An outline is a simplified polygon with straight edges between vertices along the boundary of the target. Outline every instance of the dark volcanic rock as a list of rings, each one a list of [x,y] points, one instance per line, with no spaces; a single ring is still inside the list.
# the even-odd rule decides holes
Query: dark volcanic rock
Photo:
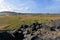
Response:
[[[6,32],[2,32],[1,34],[0,32],[0,40],[14,40],[14,38],[10,33]]]
[[[32,40],[43,40],[43,39],[37,36],[35,36],[30,39]]]
[[[15,37],[12,36],[14,35],[11,35],[9,31],[0,31],[0,40],[60,40],[60,31],[59,30],[57,31],[56,29],[60,29],[60,20],[53,20],[55,21],[51,21],[47,26],[45,23],[41,23],[41,24],[37,22],[35,22],[31,25],[23,24],[19,27],[21,28],[16,29],[18,30],[11,34],[14,34]]]

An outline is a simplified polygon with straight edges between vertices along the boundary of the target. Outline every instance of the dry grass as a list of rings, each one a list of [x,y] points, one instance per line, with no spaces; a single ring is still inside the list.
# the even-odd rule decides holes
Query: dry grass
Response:
[[[58,14],[53,15],[55,14],[49,14],[51,15],[47,14],[35,15],[33,15],[29,14],[31,15],[28,14],[24,15],[19,15],[15,16],[17,15],[13,16],[8,16],[0,17],[0,24],[7,24],[8,25],[9,23],[9,27],[4,29],[11,29],[16,28],[21,26],[18,26],[25,22],[27,24],[31,24],[36,20],[41,23],[43,22],[47,23],[51,21],[52,20],[60,19],[60,15]],[[24,22],[23,23],[23,21],[24,21]]]

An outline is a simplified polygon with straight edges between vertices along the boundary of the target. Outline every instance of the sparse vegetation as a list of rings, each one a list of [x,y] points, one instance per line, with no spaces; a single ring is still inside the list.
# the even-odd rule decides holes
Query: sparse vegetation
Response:
[[[14,15],[4,16],[0,16],[0,24],[5,24],[9,26],[5,28],[2,29],[13,29],[21,26],[18,26],[25,22],[27,24],[31,24],[36,20],[41,23],[45,22],[46,23],[50,22],[51,20],[60,19],[60,17],[59,19],[60,15],[54,14],[56,15],[52,14],[53,15],[49,14],[51,15],[47,14],[36,15],[32,14],[28,14],[24,15]]]
[[[0,16],[0,32],[1,32],[1,34],[3,37],[0,37],[1,38],[5,37],[6,35],[10,35],[12,38],[18,40],[19,39],[19,40],[22,40],[24,38],[24,39],[27,39],[30,40],[30,39],[32,40],[35,39],[36,36],[36,40],[38,40],[39,39],[40,40],[40,39],[44,39],[44,40],[46,39],[46,40],[49,40],[49,39],[55,39],[56,37],[60,37],[59,35],[60,35],[60,32],[59,31],[60,31],[60,25],[56,26],[57,24],[56,23],[58,22],[60,22],[60,18],[59,17],[60,17],[60,15],[57,15],[57,14],[39,14],[39,15],[38,14],[25,14],[23,15],[21,14],[21,15],[8,15],[8,16],[7,15],[2,15]],[[56,24],[55,26],[52,26],[50,24],[51,23],[52,25],[54,25],[54,23]],[[8,38],[6,37],[7,39],[11,37],[8,37]],[[3,34],[5,34],[5,36]],[[54,22],[55,19],[55,22]],[[21,28],[18,28],[21,27]],[[59,21],[58,20],[59,19]],[[50,22],[50,21],[52,21]],[[48,24],[46,25],[46,24]],[[12,29],[14,29],[12,30]],[[1,30],[3,30],[1,31]],[[6,30],[8,30],[6,31]],[[19,32],[21,32],[19,33]],[[12,33],[10,34],[10,33]],[[53,23],[52,23],[53,22]],[[55,23],[56,22],[56,23]],[[59,24],[59,23],[58,23]],[[8,32],[9,32],[9,33]],[[6,33],[6,34],[5,33]],[[19,38],[20,38],[20,39]]]

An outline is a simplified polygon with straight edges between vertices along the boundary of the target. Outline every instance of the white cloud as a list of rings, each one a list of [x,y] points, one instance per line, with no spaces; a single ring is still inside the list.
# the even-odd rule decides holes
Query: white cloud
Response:
[[[32,8],[33,5],[34,7],[34,2],[31,0],[27,0],[27,2],[23,3],[21,3],[17,4],[17,6],[13,4],[9,3],[9,1],[7,0],[0,0],[0,11],[10,11],[23,12],[28,12],[28,9]],[[11,0],[11,1],[12,1],[13,0]],[[6,1],[7,1],[7,2],[6,3]]]
[[[12,10],[11,6],[8,5],[5,1],[6,0],[0,0],[0,11],[8,11]]]
[[[46,5],[46,7],[43,8],[43,7],[39,7],[39,6],[42,6],[43,4],[39,5],[35,3],[35,1],[32,1],[32,0],[25,0],[25,2],[23,3],[21,2],[21,3],[17,3],[17,4],[15,3],[15,4],[14,3],[12,4],[8,0],[5,1],[5,0],[0,0],[0,11],[15,11],[15,12],[58,12],[60,8],[59,8],[60,7],[59,4],[60,4],[60,0],[53,0],[54,3],[52,5],[48,6]],[[21,0],[21,1],[23,1]],[[8,1],[6,2],[6,1]],[[56,2],[58,2],[56,3]],[[12,0],[11,0],[12,1]],[[18,1],[18,0],[17,0]],[[13,1],[14,2],[14,1]],[[59,2],[59,3],[58,3]],[[15,5],[16,4],[16,5]],[[39,7],[39,8],[38,7]]]
[[[0,0],[0,5],[3,1],[5,0]]]

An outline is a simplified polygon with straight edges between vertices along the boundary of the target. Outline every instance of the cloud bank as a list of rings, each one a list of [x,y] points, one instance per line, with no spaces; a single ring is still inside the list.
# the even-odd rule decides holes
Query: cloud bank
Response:
[[[0,11],[12,11],[25,13],[60,13],[60,0],[0,0]]]

